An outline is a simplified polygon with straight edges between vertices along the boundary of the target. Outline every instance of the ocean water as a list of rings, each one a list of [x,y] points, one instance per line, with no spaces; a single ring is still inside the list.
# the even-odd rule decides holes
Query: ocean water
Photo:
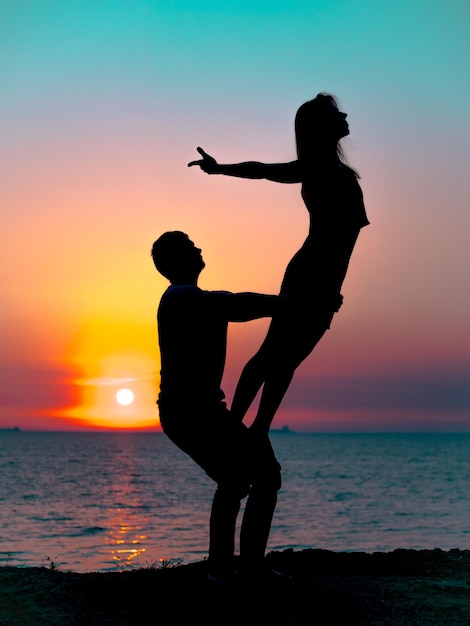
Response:
[[[163,561],[187,563],[207,557],[209,512],[214,486],[204,473],[161,433],[102,433],[0,432],[0,565],[33,566],[53,566],[78,572],[105,571],[153,565]],[[272,432],[271,441],[283,468],[283,486],[280,492],[268,550],[320,548],[338,551],[388,551],[398,548],[433,549],[470,549],[470,434],[312,434]]]

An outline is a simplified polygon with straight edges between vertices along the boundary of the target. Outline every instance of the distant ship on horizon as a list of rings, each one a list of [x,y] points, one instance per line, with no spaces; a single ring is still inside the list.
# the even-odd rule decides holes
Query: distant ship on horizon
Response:
[[[289,426],[285,425],[280,428],[270,429],[270,432],[275,433],[293,433],[296,432],[292,430]]]
[[[20,428],[16,426],[2,427],[0,425],[0,432],[18,432],[21,430]]]

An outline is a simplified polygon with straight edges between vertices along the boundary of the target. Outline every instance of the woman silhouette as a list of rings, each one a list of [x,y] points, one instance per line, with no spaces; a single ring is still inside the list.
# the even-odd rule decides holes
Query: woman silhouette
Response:
[[[242,420],[261,387],[263,387],[257,414],[250,428],[253,434],[267,435],[271,423],[297,368],[311,352],[330,326],[334,314],[342,304],[341,289],[360,229],[368,224],[357,172],[346,164],[340,142],[349,132],[345,113],[341,112],[334,96],[322,93],[299,107],[295,119],[295,133],[298,159],[289,163],[268,164],[255,162],[221,165],[201,148],[197,148],[203,159],[190,162],[189,166],[198,165],[207,174],[219,174],[254,179],[266,179],[281,183],[301,183],[301,194],[310,216],[309,232],[306,240],[287,266],[280,290],[281,294],[296,294],[290,310],[272,318],[266,337],[258,351],[244,367],[234,395],[231,410],[232,414]]]

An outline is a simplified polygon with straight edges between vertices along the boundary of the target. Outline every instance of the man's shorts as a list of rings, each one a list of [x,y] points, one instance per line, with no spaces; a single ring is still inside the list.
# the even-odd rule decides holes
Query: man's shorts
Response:
[[[281,486],[281,467],[276,458],[268,437],[255,441],[246,426],[232,417],[224,402],[218,402],[214,404],[189,408],[180,403],[176,406],[168,401],[159,401],[159,407],[161,424],[164,432],[177,446],[194,460],[218,486],[236,489],[242,497],[246,496],[251,488],[258,488],[271,491],[278,491]]]

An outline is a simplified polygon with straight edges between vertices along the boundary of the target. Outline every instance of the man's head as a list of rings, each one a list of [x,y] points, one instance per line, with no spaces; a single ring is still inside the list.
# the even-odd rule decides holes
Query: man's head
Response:
[[[156,269],[173,284],[196,284],[198,276],[205,266],[200,249],[196,247],[186,234],[180,231],[169,231],[161,235],[153,244],[151,254]]]

